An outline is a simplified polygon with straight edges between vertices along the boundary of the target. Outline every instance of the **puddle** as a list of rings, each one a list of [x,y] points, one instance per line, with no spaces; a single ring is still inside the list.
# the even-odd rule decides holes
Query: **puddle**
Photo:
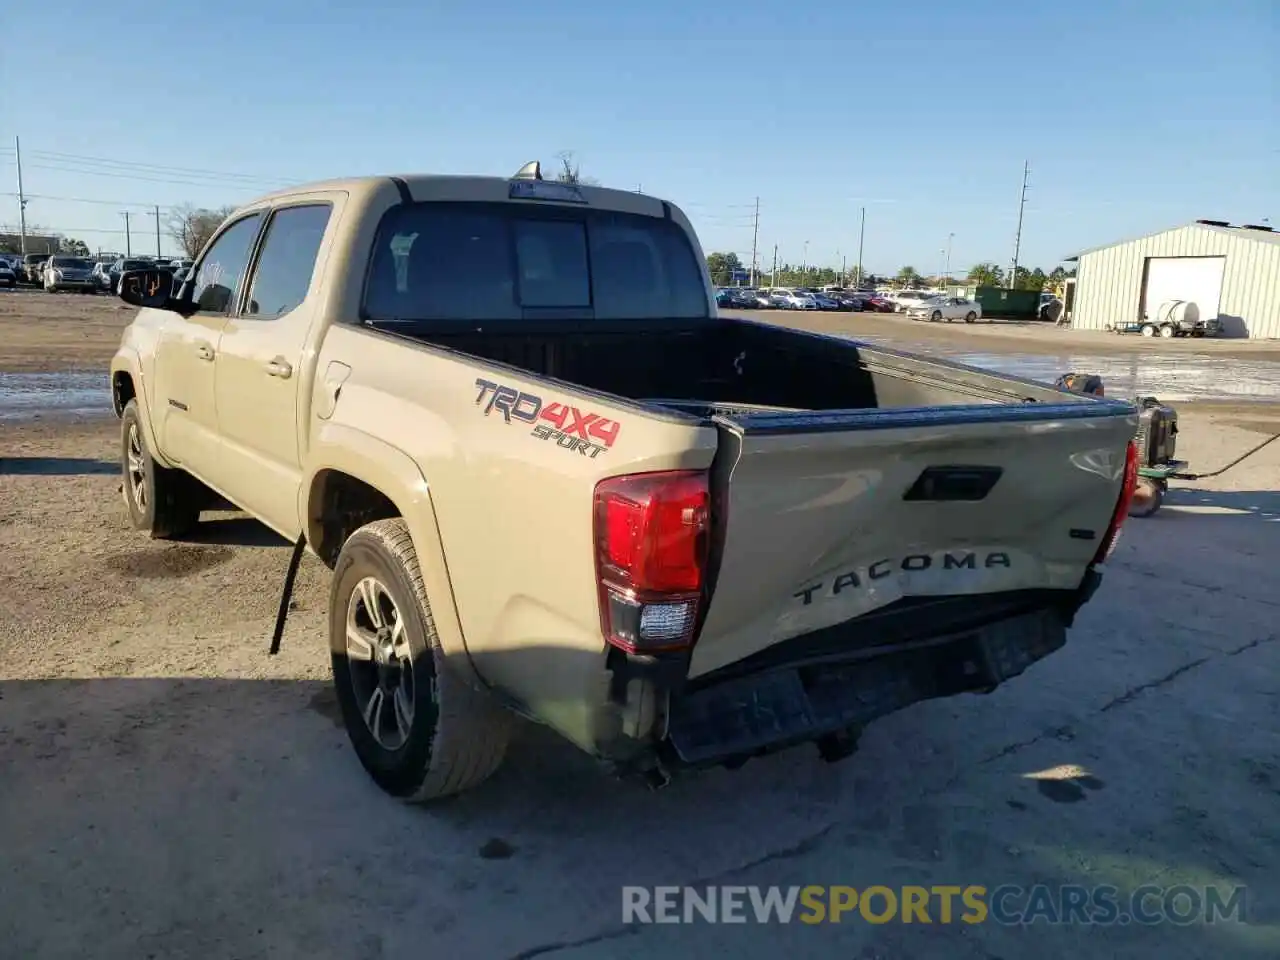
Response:
[[[108,415],[112,413],[109,380],[107,373],[60,372],[56,373],[0,373],[0,422],[62,416],[77,417]]]
[[[947,349],[943,344],[898,341],[891,338],[854,337],[895,349],[948,359],[968,365],[1051,384],[1066,371],[1101,375],[1109,397],[1127,397],[1149,395],[1170,401],[1275,401],[1280,399],[1280,363],[1239,359],[1225,360],[1204,355],[1156,353],[1126,356],[1102,356],[1085,353],[1042,354],[967,352]]]

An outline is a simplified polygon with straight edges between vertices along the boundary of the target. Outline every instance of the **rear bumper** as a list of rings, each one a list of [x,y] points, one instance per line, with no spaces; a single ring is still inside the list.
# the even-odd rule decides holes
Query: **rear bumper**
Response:
[[[795,666],[781,665],[758,672],[694,684],[672,697],[663,749],[667,765],[674,767],[710,766],[764,754],[862,726],[915,703],[970,692],[989,692],[1063,646],[1076,610],[1092,596],[1102,578],[1092,570],[1068,602],[1021,612],[992,623],[882,647],[854,647],[846,658],[833,657]]]

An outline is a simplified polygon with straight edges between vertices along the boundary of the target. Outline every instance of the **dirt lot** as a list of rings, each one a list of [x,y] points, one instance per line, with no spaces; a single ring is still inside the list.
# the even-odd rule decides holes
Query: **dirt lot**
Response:
[[[1280,956],[1280,638],[1274,574],[1280,561],[1280,442],[1219,479],[1181,485],[1158,517],[1131,521],[1099,596],[1084,610],[1066,648],[994,694],[925,704],[871,727],[859,754],[837,766],[822,765],[809,749],[682,780],[656,795],[602,778],[585,758],[537,727],[524,728],[502,771],[480,791],[432,809],[403,808],[372,788],[348,749],[328,687],[322,628],[328,578],[318,563],[304,562],[282,654],[265,655],[288,548],[255,523],[233,514],[211,515],[197,538],[177,545],[149,542],[127,530],[118,490],[115,422],[0,424],[0,797],[0,954],[21,958],[369,958],[415,956],[570,959],[708,956],[949,960],[1096,955],[1142,959]],[[620,886],[641,885],[972,884],[1247,885],[1248,923],[1022,927],[846,922],[816,927],[622,926]],[[1217,406],[1185,413],[1180,450],[1205,471],[1280,429],[1277,408]],[[102,363],[117,334],[104,319],[94,347],[64,336],[19,343],[14,356],[57,364]],[[7,328],[0,328],[0,369],[13,369]]]
[[[0,372],[40,372],[105,369],[134,310],[112,296],[52,294],[21,288],[15,291],[0,291]],[[1106,355],[1142,354],[1157,346],[1136,337],[1119,337],[1109,334],[1060,330],[1038,323],[924,324],[885,314],[816,314],[788,311],[756,311],[746,316],[819,332],[864,336],[886,336],[911,340],[924,338],[986,351],[1021,352],[1074,350]],[[1160,353],[1208,353],[1214,356],[1280,360],[1280,343],[1262,341],[1182,339],[1158,343]]]

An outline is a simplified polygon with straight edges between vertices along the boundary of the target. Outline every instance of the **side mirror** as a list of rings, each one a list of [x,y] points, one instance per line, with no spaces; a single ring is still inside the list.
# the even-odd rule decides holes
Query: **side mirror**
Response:
[[[168,271],[156,268],[142,270],[126,271],[120,276],[120,296],[123,301],[131,305],[146,308],[165,309],[170,306],[173,290],[173,276]]]

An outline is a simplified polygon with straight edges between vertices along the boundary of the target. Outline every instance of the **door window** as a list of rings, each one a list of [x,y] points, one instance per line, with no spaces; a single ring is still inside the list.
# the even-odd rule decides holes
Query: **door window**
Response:
[[[250,253],[260,225],[261,213],[254,213],[238,221],[222,233],[206,253],[199,266],[193,290],[193,302],[199,312],[228,313],[246,269]]]
[[[247,318],[273,319],[291,311],[303,302],[309,289],[318,254],[331,213],[331,205],[327,203],[283,208],[276,211],[269,222],[265,238],[249,287],[249,296],[242,315]]]

